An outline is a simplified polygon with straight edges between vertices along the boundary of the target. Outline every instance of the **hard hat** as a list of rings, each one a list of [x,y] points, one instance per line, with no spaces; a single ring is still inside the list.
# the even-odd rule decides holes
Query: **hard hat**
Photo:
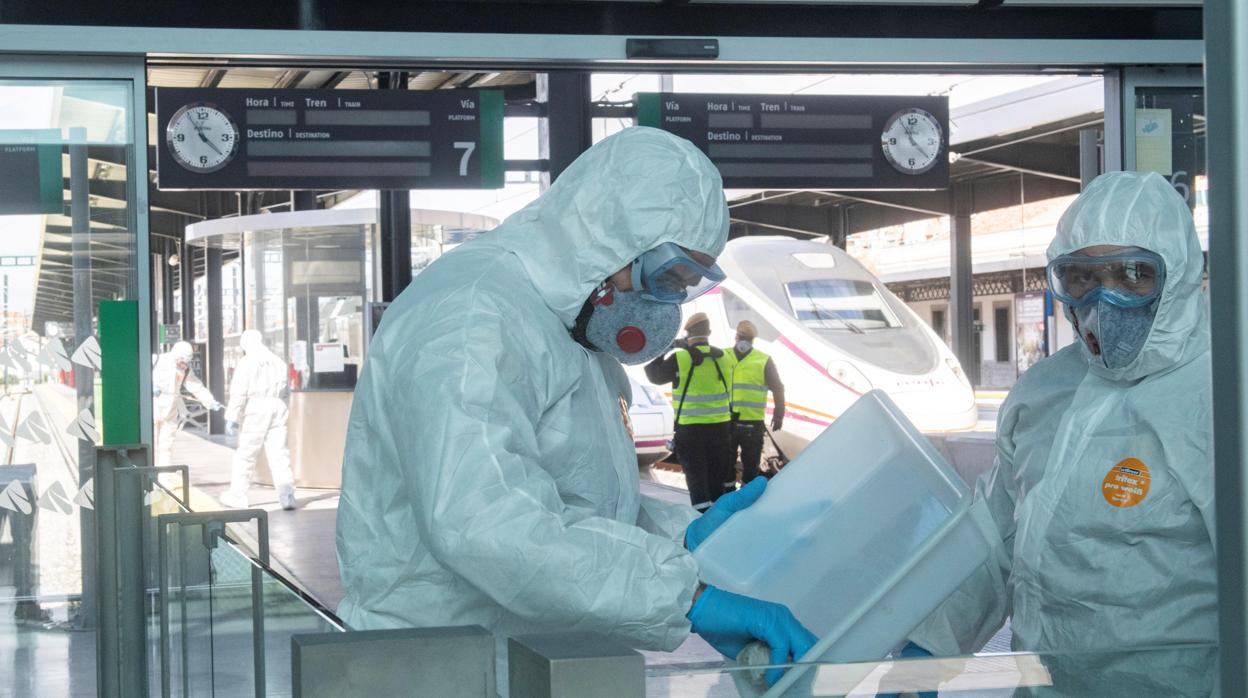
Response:
[[[188,361],[193,357],[194,351],[192,345],[185,341],[178,341],[172,347],[170,353],[178,360]]]
[[[752,340],[758,336],[758,331],[754,324],[748,320],[743,320],[738,323],[736,330],[737,335],[743,338]]]
[[[705,312],[696,312],[684,323],[684,330],[687,332],[691,332],[694,328],[700,324],[706,325],[706,329],[709,333],[709,318]]]

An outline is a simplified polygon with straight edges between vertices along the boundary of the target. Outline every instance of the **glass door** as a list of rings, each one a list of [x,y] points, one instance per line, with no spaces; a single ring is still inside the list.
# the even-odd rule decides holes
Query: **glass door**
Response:
[[[112,651],[117,644],[98,629],[109,625],[107,584],[100,585],[98,522],[110,513],[111,503],[96,501],[95,447],[106,440],[144,441],[139,403],[102,405],[100,303],[141,299],[139,262],[146,254],[146,153],[143,120],[135,118],[136,89],[140,104],[144,94],[125,64],[0,59],[0,695],[113,695],[104,685],[120,668],[97,658],[99,652]],[[117,379],[138,380],[135,372]]]
[[[1124,169],[1155,172],[1167,178],[1192,209],[1202,245],[1207,251],[1208,233],[1206,138],[1205,94],[1203,75],[1199,69],[1162,68],[1130,68],[1125,71],[1123,105]]]

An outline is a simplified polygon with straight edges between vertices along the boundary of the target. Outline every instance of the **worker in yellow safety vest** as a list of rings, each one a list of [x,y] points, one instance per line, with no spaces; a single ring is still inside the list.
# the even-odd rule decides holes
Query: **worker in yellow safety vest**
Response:
[[[784,388],[775,365],[768,355],[752,346],[759,332],[750,320],[742,320],[737,326],[733,353],[735,360],[732,395],[734,458],[739,450],[742,469],[742,485],[746,484],[759,475],[759,468],[763,446],[768,392],[772,392],[774,404],[771,428],[775,432],[782,428],[785,411]]]
[[[704,511],[724,493],[735,489],[736,480],[734,471],[735,455],[732,449],[731,394],[734,359],[733,355],[709,344],[710,322],[705,313],[692,314],[684,327],[687,337],[672,344],[677,350],[670,355],[657,358],[646,366],[647,377],[655,384],[673,383],[673,405],[676,412],[674,452],[685,474],[692,504],[698,511]]]

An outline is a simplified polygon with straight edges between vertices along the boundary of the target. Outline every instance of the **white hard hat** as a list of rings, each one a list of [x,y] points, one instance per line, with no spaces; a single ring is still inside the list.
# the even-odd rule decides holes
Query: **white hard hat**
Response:
[[[193,357],[194,351],[192,345],[185,341],[180,341],[175,343],[171,349],[171,353],[175,359],[188,361]]]

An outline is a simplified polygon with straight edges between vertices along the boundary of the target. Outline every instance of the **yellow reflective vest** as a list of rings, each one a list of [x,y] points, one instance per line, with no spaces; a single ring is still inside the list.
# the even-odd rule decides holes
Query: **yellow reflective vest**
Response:
[[[736,361],[733,373],[732,409],[741,421],[761,421],[765,419],[768,389],[765,380],[765,369],[769,358],[766,353],[753,348],[748,355]]]
[[[674,406],[678,413],[677,424],[713,424],[731,421],[731,397],[730,392],[735,358],[731,352],[726,352],[718,359],[710,359],[710,347],[706,345],[696,345],[688,350],[682,349],[676,352],[679,380],[673,392]],[[693,367],[690,351],[698,351],[707,355],[697,367]]]

